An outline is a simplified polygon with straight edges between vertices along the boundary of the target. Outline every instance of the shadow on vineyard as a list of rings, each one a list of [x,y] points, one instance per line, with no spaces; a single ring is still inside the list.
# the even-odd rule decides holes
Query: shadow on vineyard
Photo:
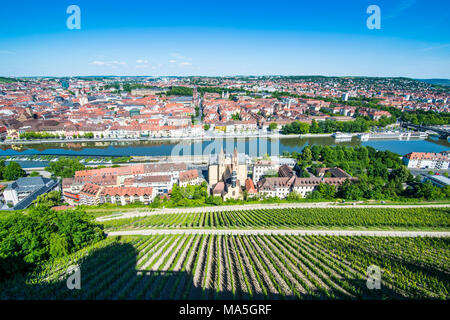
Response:
[[[221,236],[180,234],[108,238],[71,255],[52,262],[31,274],[0,282],[0,299],[149,300],[223,300],[240,299],[244,300],[345,299],[379,300],[416,299],[446,299],[448,293],[447,240],[422,238],[400,239],[371,239],[364,237],[338,237],[254,236]],[[368,290],[366,269],[372,265],[379,266],[382,272],[380,289]],[[79,268],[80,289],[69,290],[66,283],[76,283],[76,273],[68,273],[68,269],[75,265]]]
[[[117,241],[105,247],[98,249],[78,261],[81,289],[67,289],[67,279],[74,273],[67,273],[69,264],[65,268],[60,266],[54,268],[56,279],[50,280],[45,277],[20,277],[1,283],[2,292],[0,300],[81,300],[164,300],[179,299],[183,300],[220,299],[233,299],[233,294],[230,290],[218,292],[212,289],[207,289],[195,285],[194,274],[187,272],[137,269],[138,256],[136,249],[133,245]],[[250,297],[241,294],[240,299],[246,299]],[[263,297],[253,296],[253,299],[263,299]]]

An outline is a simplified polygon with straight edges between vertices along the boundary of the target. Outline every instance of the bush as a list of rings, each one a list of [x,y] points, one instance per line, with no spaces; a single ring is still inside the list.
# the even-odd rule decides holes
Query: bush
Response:
[[[83,211],[79,209],[68,211],[56,212],[52,210],[46,205],[40,205],[31,208],[28,214],[19,213],[15,213],[3,219],[0,219],[0,279],[9,278],[27,272],[48,261],[74,252],[86,246],[96,242],[104,238],[103,227],[94,223],[92,216],[88,215]]]

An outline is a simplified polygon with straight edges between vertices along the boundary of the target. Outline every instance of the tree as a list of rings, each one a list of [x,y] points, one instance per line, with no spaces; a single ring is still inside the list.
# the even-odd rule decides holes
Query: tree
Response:
[[[269,131],[273,131],[277,129],[278,126],[277,123],[270,123],[269,128],[268,126]]]
[[[314,118],[311,123],[311,126],[309,132],[312,133],[321,133],[323,132],[319,126],[316,120]]]
[[[54,190],[54,191],[49,192],[38,196],[33,202],[36,205],[47,205],[51,207],[61,204],[61,192],[59,191]]]
[[[303,149],[302,154],[302,161],[303,159],[306,163],[310,163],[312,159],[312,152],[309,146],[307,146]]]
[[[69,178],[74,177],[76,171],[84,170],[85,166],[75,159],[71,159],[64,157],[60,157],[57,161],[53,162],[50,163],[49,167],[46,167],[46,170],[52,173],[53,176],[64,178]]]
[[[238,113],[234,113],[236,114],[232,114],[232,120],[236,120],[237,121],[241,120],[240,114]]]
[[[302,198],[302,196],[296,192],[294,191],[293,191],[289,193],[286,198],[289,201],[296,201]]]
[[[32,177],[38,177],[41,175],[36,171],[32,171],[29,176]]]
[[[156,208],[160,207],[161,203],[161,199],[159,195],[157,195],[154,199],[151,205],[152,208]]]
[[[313,145],[310,150],[311,150],[312,154],[312,160],[316,161],[320,160],[321,154],[321,153],[323,146],[319,145]]]
[[[11,162],[4,168],[3,173],[3,178],[9,181],[16,180],[21,177],[25,176],[26,173],[18,163],[13,161],[14,162]]]
[[[0,179],[3,179],[3,174],[5,167],[5,161],[2,159],[0,159]]]
[[[416,194],[418,198],[422,198],[428,200],[436,200],[441,198],[442,196],[440,190],[440,188],[433,185],[430,181],[425,181],[427,182],[418,185],[416,192]]]
[[[317,188],[317,192],[320,194],[320,198],[325,199],[333,199],[335,195],[336,191],[335,186],[330,184],[328,184],[320,183]]]
[[[179,184],[174,184],[171,193],[171,200],[175,203],[179,202],[183,197],[181,192],[181,188],[177,185]]]
[[[219,196],[209,196],[206,201],[206,203],[218,206],[218,205],[222,205],[223,203],[223,201],[221,197]]]
[[[57,234],[58,233],[52,233],[50,236],[50,243],[49,254],[54,258],[55,258],[67,255],[69,251],[69,245],[66,236]]]
[[[310,127],[308,123],[297,121],[295,121],[290,124],[284,125],[281,130],[283,134],[304,134],[309,132],[309,127]]]
[[[364,192],[362,191],[360,187],[360,183],[352,183],[347,179],[338,189],[338,196],[341,198],[352,200],[356,200],[360,199],[364,196]]]
[[[407,166],[401,166],[400,168],[392,170],[389,176],[389,177],[391,180],[396,179],[402,183],[409,182],[413,181],[413,177],[411,173],[406,167]]]
[[[207,131],[210,129],[210,124],[205,124],[204,126],[204,130]]]

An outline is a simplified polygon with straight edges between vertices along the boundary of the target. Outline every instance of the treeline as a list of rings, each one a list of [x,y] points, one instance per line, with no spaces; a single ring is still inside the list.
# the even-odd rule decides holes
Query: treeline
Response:
[[[400,119],[405,122],[411,123],[417,125],[446,125],[450,124],[450,113],[440,113],[438,114],[434,112],[430,111],[418,111],[413,113],[411,112],[405,112],[401,114]]]
[[[79,209],[68,211],[57,212],[51,209],[49,205],[42,204],[30,208],[28,213],[16,213],[0,218],[0,279],[10,278],[33,270],[43,264],[56,258],[66,256],[86,246],[101,240],[105,237],[101,225],[95,224],[93,216],[88,215],[83,211]]]
[[[30,140],[39,139],[54,139],[65,138],[65,135],[54,134],[46,132],[25,132],[20,134],[20,139]],[[73,138],[80,138],[93,139],[95,135],[91,132],[86,132],[88,133],[72,135]]]
[[[32,140],[33,139],[58,139],[61,137],[65,137],[62,135],[49,133],[47,132],[25,132],[20,134],[20,139]]]
[[[20,79],[12,78],[0,77],[0,83],[6,83],[8,84],[18,82],[22,82],[24,81]]]
[[[290,155],[298,161],[297,170],[301,172],[308,170],[313,173],[320,167],[339,167],[354,177],[359,179],[355,182],[347,181],[336,190],[325,186],[320,187],[310,195],[311,198],[320,199],[330,199],[339,198],[353,200],[367,199],[384,200],[402,200],[417,199],[434,200],[450,198],[450,186],[443,188],[433,186],[430,182],[422,183],[419,175],[416,179],[403,163],[399,155],[389,151],[380,151],[370,147],[360,146],[356,147],[312,145],[305,147],[301,153],[294,152]]]
[[[309,124],[305,122],[295,121],[282,127],[281,132],[283,134],[295,134],[318,133],[325,133],[344,132],[351,133],[364,132],[368,131],[371,126],[384,126],[391,121],[386,121],[386,118],[383,118],[378,121],[373,121],[367,120],[362,117],[358,117],[353,121],[337,121],[329,119],[319,122],[314,120]]]

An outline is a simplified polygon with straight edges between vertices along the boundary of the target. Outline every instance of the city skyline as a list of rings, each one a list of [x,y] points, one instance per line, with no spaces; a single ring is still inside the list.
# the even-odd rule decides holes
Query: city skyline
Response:
[[[442,1],[409,1],[367,1],[336,4],[329,1],[321,5],[303,2],[283,1],[274,6],[266,1],[242,4],[232,1],[224,5],[212,4],[201,1],[194,4],[175,1],[169,4],[129,1],[126,6],[99,1],[92,3],[85,1],[70,2],[66,1],[21,4],[5,3],[0,14],[0,55],[0,76],[84,76],[105,75],[128,76],[160,76],[307,75],[431,78],[450,78],[450,40],[448,22],[449,3]],[[73,4],[81,8],[81,29],[69,30],[66,25],[68,7]],[[369,15],[365,12],[370,5],[379,5],[381,12],[381,29],[367,29],[366,22]]]

